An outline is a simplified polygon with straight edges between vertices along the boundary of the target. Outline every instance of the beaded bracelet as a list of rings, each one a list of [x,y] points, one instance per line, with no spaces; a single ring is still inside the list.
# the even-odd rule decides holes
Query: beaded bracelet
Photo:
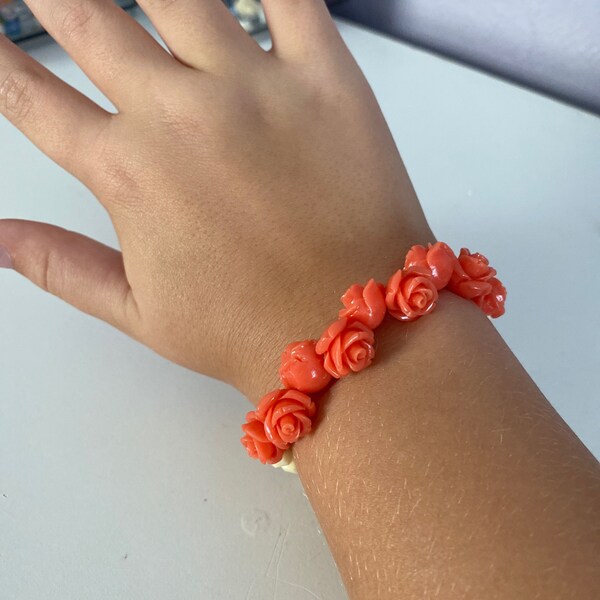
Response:
[[[279,374],[283,388],[269,393],[262,398],[256,410],[247,413],[241,440],[250,457],[290,472],[296,472],[291,446],[302,437],[310,433],[316,413],[316,405],[310,395],[321,392],[333,381],[369,367],[375,357],[374,331],[384,320],[386,313],[401,321],[413,321],[431,312],[437,304],[440,290],[446,289],[477,304],[486,315],[495,319],[504,313],[506,291],[486,257],[462,247],[458,258],[446,243],[438,242],[426,248],[417,244],[408,251],[403,268],[394,273],[385,286],[372,279],[364,286],[353,284],[341,298],[344,308],[339,311],[338,319],[327,328],[319,340],[308,340],[291,343],[283,352]]]

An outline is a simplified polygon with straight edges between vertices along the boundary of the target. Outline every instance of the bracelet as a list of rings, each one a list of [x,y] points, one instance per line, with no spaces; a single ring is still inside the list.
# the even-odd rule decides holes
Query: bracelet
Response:
[[[240,439],[250,457],[290,472],[296,473],[291,447],[298,440],[311,432],[316,411],[316,404],[310,395],[322,392],[334,381],[371,366],[375,355],[374,330],[381,325],[387,313],[397,320],[408,322],[429,314],[437,304],[440,290],[446,289],[477,304],[486,315],[495,319],[503,314],[507,292],[486,257],[462,247],[458,258],[448,245],[441,241],[427,246],[414,245],[407,254],[404,267],[393,274],[385,286],[372,279],[364,286],[357,284],[352,285],[341,298],[344,308],[339,311],[338,319],[326,328],[319,340],[306,340],[289,344],[283,352],[279,372],[282,388],[270,392],[262,398],[256,410],[248,412],[242,428],[245,435]]]

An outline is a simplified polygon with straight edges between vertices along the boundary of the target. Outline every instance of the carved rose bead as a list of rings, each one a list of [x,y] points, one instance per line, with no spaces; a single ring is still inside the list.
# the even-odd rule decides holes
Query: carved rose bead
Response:
[[[505,308],[504,308],[507,292],[502,283],[496,278],[492,278],[487,282],[491,285],[491,290],[488,294],[480,296],[474,300],[475,302],[488,317],[497,318],[501,316],[505,313]]]
[[[299,439],[310,432],[312,427],[312,419],[316,412],[316,406],[310,397],[297,390],[283,389],[273,391],[262,398],[255,412],[260,420],[264,422],[264,430],[267,437],[276,447],[285,450]]]
[[[385,287],[372,279],[364,286],[357,284],[353,284],[341,298],[345,308],[339,311],[339,317],[345,317],[351,320],[358,321],[362,323],[371,329],[377,328],[382,322],[385,316],[386,311],[385,298]]]
[[[471,254],[468,249],[462,247],[450,281],[447,288],[452,292],[465,298],[473,300],[480,297],[487,296],[492,293],[492,287],[490,280],[496,276],[496,270],[489,266],[489,262],[486,257],[479,253],[475,253]]]
[[[287,346],[283,354],[279,373],[281,381],[284,387],[298,390],[305,393],[315,393],[324,389],[331,380],[331,376],[324,368],[322,356],[318,355],[315,348],[316,340],[309,340],[300,342],[295,342]]]
[[[315,350],[324,356],[324,367],[334,377],[338,379],[352,372],[358,372],[370,365],[375,355],[374,346],[374,334],[372,330],[362,323],[357,321],[351,321],[344,316],[332,324],[328,328],[318,342]]]
[[[413,246],[409,251],[406,258],[404,268],[409,269],[413,267],[417,267],[428,270],[437,289],[440,290],[447,286],[454,270],[457,259],[454,253],[448,245],[442,242],[437,242],[434,244],[429,244],[427,249],[419,245]]]
[[[246,417],[246,423],[241,427],[245,434],[241,439],[241,442],[245,447],[250,457],[258,460],[265,465],[267,463],[272,464],[278,463],[281,459],[284,451],[273,444],[268,438],[265,432],[264,424],[258,417],[255,411],[250,411]]]
[[[431,312],[435,307],[438,301],[438,291],[427,268],[412,267],[397,271],[390,279],[386,288],[386,303],[389,313],[398,320],[405,321],[412,321]]]

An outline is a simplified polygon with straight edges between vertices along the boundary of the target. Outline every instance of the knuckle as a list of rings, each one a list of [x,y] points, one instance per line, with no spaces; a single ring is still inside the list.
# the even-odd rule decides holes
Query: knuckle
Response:
[[[93,143],[93,160],[88,161],[89,169],[86,173],[85,178],[86,182],[92,191],[96,194],[103,204],[114,207],[128,204],[127,198],[139,195],[139,185],[135,176],[134,162],[127,147],[122,142],[123,132],[120,128],[119,115],[110,118],[106,125],[98,134]]]
[[[33,106],[35,94],[34,90],[38,85],[38,76],[29,71],[21,70],[15,70],[8,73],[3,79],[0,84],[0,105],[3,111],[9,118],[22,120],[27,117]]]
[[[37,263],[37,272],[35,278],[36,284],[42,289],[53,295],[59,296],[61,292],[61,286],[58,274],[56,262],[56,257],[51,249],[49,249],[43,253]]]
[[[62,36],[68,40],[75,40],[83,38],[88,30],[88,25],[92,17],[93,13],[90,7],[91,3],[78,0],[67,3],[61,20],[60,29]]]
[[[101,181],[102,195],[114,210],[123,209],[130,209],[142,202],[139,199],[142,194],[139,187],[139,183],[134,170],[128,161],[119,156],[105,157],[99,161],[99,166]]]

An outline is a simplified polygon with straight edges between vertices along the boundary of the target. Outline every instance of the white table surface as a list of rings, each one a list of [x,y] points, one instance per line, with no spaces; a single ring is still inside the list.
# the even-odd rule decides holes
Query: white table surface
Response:
[[[248,461],[239,443],[239,425],[248,406],[242,397],[228,387],[172,365],[102,323],[73,310],[11,272],[0,272],[0,599],[5,600],[238,600],[341,600],[346,598],[332,559],[298,479]],[[596,456],[600,456],[600,364],[598,300],[600,296],[600,122],[598,118],[342,22],[339,26],[376,92],[436,234],[456,248],[465,245],[489,255],[509,289],[508,314],[495,325],[555,407]],[[46,220],[115,244],[109,220],[89,192],[40,153],[3,119],[0,123],[0,216]],[[34,56],[66,80],[100,102],[100,94],[54,43],[37,41],[28,45]]]

